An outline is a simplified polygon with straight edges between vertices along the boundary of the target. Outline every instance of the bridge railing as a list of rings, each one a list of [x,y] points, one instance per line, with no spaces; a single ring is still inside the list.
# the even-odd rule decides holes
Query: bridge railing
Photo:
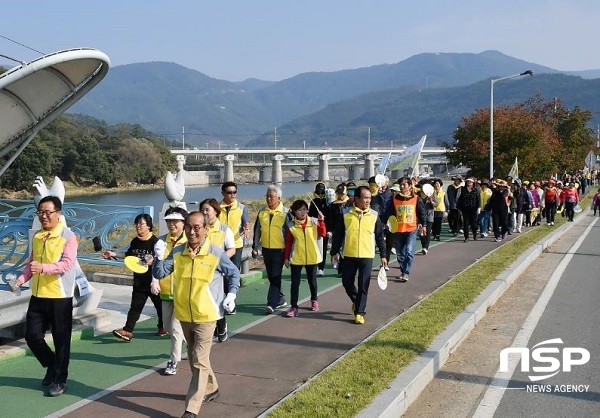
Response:
[[[106,260],[102,258],[102,252],[98,244],[104,249],[110,249],[116,252],[124,252],[128,247],[132,238],[132,228],[135,217],[143,212],[153,216],[154,208],[150,206],[102,205],[76,203],[64,203],[62,213],[69,227],[77,236],[79,241],[78,252],[78,259],[80,263],[108,265],[122,265],[122,261]],[[26,264],[30,252],[29,245],[29,236],[36,213],[36,209],[32,201],[22,200],[0,200],[0,279],[5,282],[8,274],[20,274]],[[93,244],[96,237],[97,245]]]

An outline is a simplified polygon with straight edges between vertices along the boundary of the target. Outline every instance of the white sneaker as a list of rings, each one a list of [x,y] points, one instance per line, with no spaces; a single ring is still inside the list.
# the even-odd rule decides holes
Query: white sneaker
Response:
[[[427,255],[428,251],[428,249],[423,248],[422,250],[422,254],[425,255]]]
[[[384,267],[385,271],[389,271],[390,269],[388,265],[387,265]]]
[[[164,371],[164,375],[175,375],[177,372],[177,362],[169,361]]]
[[[317,272],[317,276],[324,276],[324,273],[322,269],[318,269]]]
[[[391,251],[394,255],[398,254],[396,253],[396,249],[393,247]]]

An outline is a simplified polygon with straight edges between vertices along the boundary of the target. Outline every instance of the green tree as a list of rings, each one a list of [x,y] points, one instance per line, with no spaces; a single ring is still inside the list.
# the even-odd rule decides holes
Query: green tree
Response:
[[[131,138],[124,143],[116,152],[119,156],[116,162],[117,178],[122,182],[135,182],[141,184],[149,184],[156,183],[164,177],[165,172],[163,168],[161,154],[149,141],[143,139]]]
[[[519,177],[531,179],[542,179],[567,167],[571,169],[580,168],[588,150],[591,138],[591,132],[585,125],[591,118],[590,112],[578,110],[557,110],[555,102],[544,102],[540,95],[512,106],[500,106],[494,109],[494,176],[504,178],[508,173],[517,157],[519,162]],[[490,108],[484,108],[467,117],[463,117],[461,123],[454,133],[454,142],[442,144],[453,151],[447,154],[448,161],[455,165],[463,165],[471,168],[472,174],[478,177],[486,177],[489,173],[489,154],[490,148],[489,127]],[[575,157],[568,159],[564,157],[565,152]]]
[[[57,165],[54,150],[37,136],[24,150],[15,161],[0,178],[0,183],[2,187],[12,190],[29,190],[37,176],[43,176],[47,181],[56,174],[52,169]]]

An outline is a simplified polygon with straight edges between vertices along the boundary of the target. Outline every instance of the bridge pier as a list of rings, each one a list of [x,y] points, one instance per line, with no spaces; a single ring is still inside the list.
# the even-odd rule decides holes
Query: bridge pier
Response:
[[[319,176],[318,180],[321,181],[325,182],[329,181],[329,166],[328,161],[330,160],[331,156],[328,154],[320,154],[318,158],[319,158]]]
[[[270,174],[268,169],[269,167],[264,166],[259,168],[259,183],[270,183],[271,181],[271,179]]]
[[[284,158],[284,156],[280,154],[277,154],[272,156],[272,183],[275,184],[281,184],[283,183],[282,172],[282,161]]]
[[[354,165],[349,165],[351,166],[347,166],[348,172],[348,176],[347,176],[349,181],[355,181],[360,179],[361,177],[360,173],[360,169],[358,166]]]
[[[231,154],[229,154],[224,157],[224,182],[233,182],[234,180],[234,164],[235,156]]]
[[[366,154],[364,157],[364,179],[367,179],[375,175],[375,159],[376,161],[378,155],[370,154]]]
[[[304,182],[308,182],[312,181],[315,177],[317,173],[316,172],[315,167],[310,166],[306,166],[304,167],[303,168],[303,180]]]

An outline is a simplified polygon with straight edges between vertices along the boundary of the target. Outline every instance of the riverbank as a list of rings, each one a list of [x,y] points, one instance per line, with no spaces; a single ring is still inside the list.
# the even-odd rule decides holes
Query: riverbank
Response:
[[[165,187],[161,184],[143,185],[133,185],[109,188],[97,185],[93,185],[84,187],[75,185],[71,182],[63,181],[66,192],[66,196],[72,197],[77,196],[87,196],[128,191],[159,190]],[[26,190],[14,191],[6,189],[0,189],[0,198],[7,199],[32,199],[32,190]]]

